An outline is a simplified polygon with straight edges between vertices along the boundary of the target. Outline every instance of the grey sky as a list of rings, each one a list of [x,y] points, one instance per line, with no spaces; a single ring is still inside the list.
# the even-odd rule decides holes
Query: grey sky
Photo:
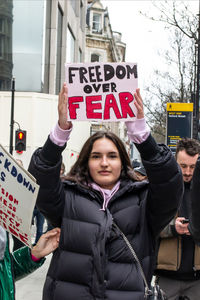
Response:
[[[151,1],[119,0],[106,0],[102,2],[105,8],[107,5],[111,24],[112,30],[122,32],[122,41],[126,43],[126,62],[138,62],[139,86],[142,88],[148,81],[154,69],[166,68],[162,57],[157,54],[169,46],[168,35],[168,31],[164,29],[164,25],[162,23],[149,20],[138,12],[141,10],[147,12],[150,16],[156,13]],[[193,10],[198,12],[198,0],[194,0],[192,1],[187,1]],[[161,2],[161,0],[156,2]]]

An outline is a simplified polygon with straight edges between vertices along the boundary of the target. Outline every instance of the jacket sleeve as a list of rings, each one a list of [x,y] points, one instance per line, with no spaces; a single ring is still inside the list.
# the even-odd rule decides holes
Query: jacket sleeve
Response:
[[[177,216],[178,218],[178,213],[176,213],[175,217],[171,220],[169,224],[162,230],[160,234],[160,238],[165,238],[178,237],[179,235],[175,228],[175,223]]]
[[[41,266],[42,266],[45,260],[45,258],[44,258],[37,262],[34,262],[31,258],[30,249],[26,246],[21,248],[13,252],[12,257],[13,264],[14,278],[16,280],[18,280],[26,276],[31,273],[37,269]]]
[[[191,214],[188,228],[196,244],[198,244],[200,247],[200,158],[199,158],[196,164],[193,176],[191,190],[191,194],[190,192],[191,198]]]
[[[178,232],[177,234],[175,227],[175,222],[176,218],[173,218],[171,222],[161,231],[160,236],[162,238],[168,238],[178,236]]]
[[[154,235],[157,236],[172,219],[175,215],[177,211],[178,207],[183,195],[183,181],[182,174],[180,168],[175,159],[170,149],[166,145],[162,144],[157,144],[151,134],[144,143],[136,144],[136,146],[141,155],[142,161],[146,170],[150,186],[147,199],[147,218],[152,230]]]
[[[32,156],[28,170],[35,178],[40,187],[38,195],[36,204],[39,209],[43,215],[47,218],[54,227],[60,227],[63,211],[65,194],[64,193],[63,185],[60,179],[60,171],[61,163],[62,159],[61,154],[64,149],[66,145],[62,147],[58,146],[51,141],[49,137],[43,147],[36,150]]]

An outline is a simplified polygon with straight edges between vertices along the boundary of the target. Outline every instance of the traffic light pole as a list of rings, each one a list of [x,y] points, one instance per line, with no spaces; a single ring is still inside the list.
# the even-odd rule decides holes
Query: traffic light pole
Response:
[[[12,156],[13,152],[13,136],[14,120],[14,102],[15,86],[15,78],[12,78],[11,90],[12,94],[10,95],[12,95],[11,100],[11,112],[10,129],[10,137],[9,152]]]
[[[195,139],[198,139],[199,125],[199,116],[200,98],[200,0],[199,1],[199,12],[198,16],[199,18],[198,33],[198,43],[197,48],[198,46],[197,53],[197,86],[196,91],[195,108],[195,123],[196,131],[194,135],[193,135]]]

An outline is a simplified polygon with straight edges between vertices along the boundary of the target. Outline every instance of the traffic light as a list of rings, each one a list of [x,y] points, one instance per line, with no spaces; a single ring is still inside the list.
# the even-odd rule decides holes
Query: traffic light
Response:
[[[15,135],[15,150],[19,152],[25,151],[26,149],[26,131],[24,130],[16,130]]]

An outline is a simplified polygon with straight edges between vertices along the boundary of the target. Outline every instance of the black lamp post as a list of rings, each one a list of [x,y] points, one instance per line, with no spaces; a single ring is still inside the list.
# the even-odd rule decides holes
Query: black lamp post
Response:
[[[13,136],[14,120],[14,101],[15,85],[15,78],[12,78],[11,89],[11,112],[10,129],[10,139],[9,152],[12,156],[13,152]]]
[[[194,117],[194,122],[195,124],[194,129],[193,136],[195,139],[199,139],[198,135],[199,129],[199,116],[200,98],[200,0],[199,1],[199,12],[198,16],[199,18],[198,31],[197,48],[197,75],[196,94],[194,106],[195,106],[194,109],[195,112]]]

